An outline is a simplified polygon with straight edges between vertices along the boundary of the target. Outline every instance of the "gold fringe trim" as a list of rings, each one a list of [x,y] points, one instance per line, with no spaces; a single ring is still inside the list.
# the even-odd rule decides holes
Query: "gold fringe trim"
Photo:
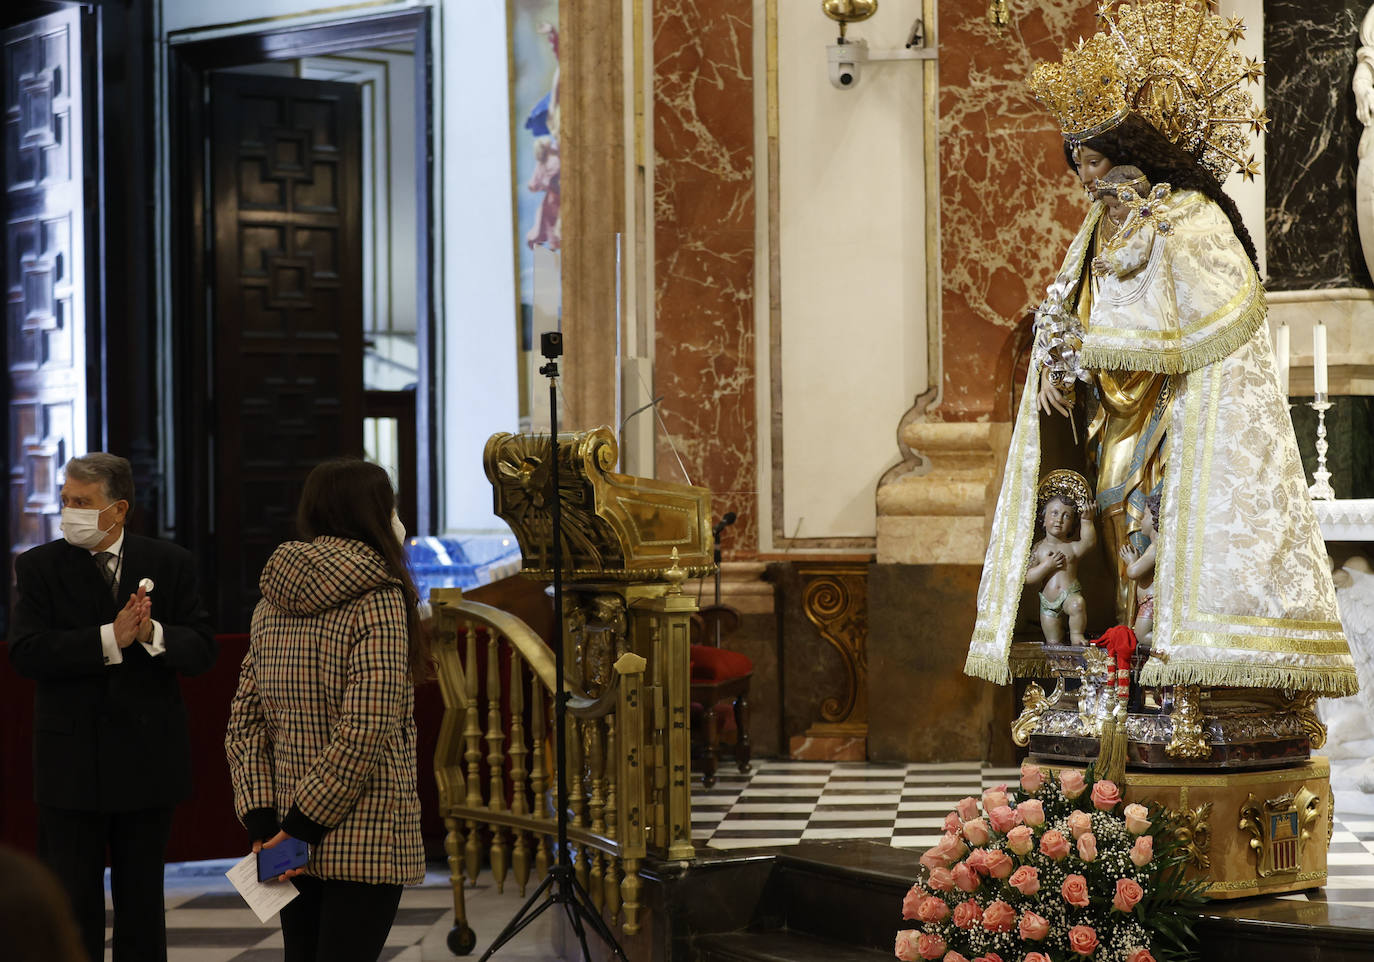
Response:
[[[1141,671],[1140,685],[1154,687],[1169,685],[1197,685],[1211,687],[1240,687],[1286,689],[1314,693],[1323,697],[1340,697],[1355,694],[1360,688],[1353,668],[1337,669],[1268,666],[1251,662],[1240,664],[1217,664],[1206,662],[1181,662],[1174,658],[1167,665],[1151,659]]]
[[[1225,359],[1245,345],[1267,318],[1267,306],[1260,291],[1234,320],[1192,346],[1180,349],[1172,345],[1163,345],[1153,348],[1111,348],[1092,344],[1090,332],[1087,341],[1080,350],[1080,363],[1087,368],[1105,370],[1140,370],[1169,375],[1187,373]]]
[[[977,654],[970,652],[966,660],[963,672],[967,675],[980,678],[999,685],[1009,685],[1012,680],[1012,674],[1008,664],[1000,660],[984,654]]]

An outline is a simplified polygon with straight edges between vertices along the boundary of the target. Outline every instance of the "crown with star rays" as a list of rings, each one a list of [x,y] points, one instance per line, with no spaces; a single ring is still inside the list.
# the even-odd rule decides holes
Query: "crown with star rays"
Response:
[[[1098,6],[1099,33],[1065,52],[1061,64],[1039,64],[1032,75],[1031,87],[1038,100],[1056,114],[1066,138],[1080,142],[1108,129],[1125,116],[1117,97],[1221,181],[1237,169],[1249,181],[1259,172],[1250,137],[1267,130],[1270,120],[1246,87],[1263,77],[1263,64],[1233,49],[1246,31],[1242,19],[1211,14],[1202,0],[1159,0],[1131,5],[1107,0]]]

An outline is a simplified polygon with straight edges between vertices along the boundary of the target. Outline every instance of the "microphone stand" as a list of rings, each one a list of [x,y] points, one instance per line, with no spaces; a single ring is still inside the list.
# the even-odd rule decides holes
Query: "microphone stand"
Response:
[[[563,585],[561,499],[559,489],[559,452],[557,403],[558,356],[562,355],[562,336],[557,331],[541,334],[541,352],[548,362],[538,370],[549,379],[551,456],[550,485],[552,537],[551,559],[555,614],[552,643],[555,657],[555,748],[557,827],[557,860],[526,902],[496,938],[479,961],[486,962],[493,954],[554,904],[561,904],[578,939],[584,961],[591,962],[585,930],[588,926],[606,943],[614,957],[625,962],[629,962],[609,927],[576,877],[571,857],[568,835],[566,728],[568,694],[565,690],[562,593]]]

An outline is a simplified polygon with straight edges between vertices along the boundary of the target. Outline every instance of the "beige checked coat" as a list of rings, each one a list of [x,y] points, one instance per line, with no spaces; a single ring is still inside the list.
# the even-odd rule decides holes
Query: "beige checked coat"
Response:
[[[243,661],[226,734],[226,747],[239,819],[256,810],[273,809],[280,820],[294,810],[326,831],[311,851],[306,873],[323,878],[382,884],[421,882],[425,871],[416,780],[416,732],[413,714],[414,694],[407,668],[408,637],[402,587],[386,570],[379,554],[361,542],[322,536],[310,543],[288,542],[276,549],[259,578],[263,596],[252,619],[250,648]]]

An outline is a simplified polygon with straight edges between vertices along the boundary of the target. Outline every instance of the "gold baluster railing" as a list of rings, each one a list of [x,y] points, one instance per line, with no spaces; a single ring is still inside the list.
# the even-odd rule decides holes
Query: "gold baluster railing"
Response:
[[[463,599],[458,588],[432,591],[439,679],[445,704],[444,727],[436,746],[435,767],[458,927],[472,936],[466,922],[463,882],[474,883],[484,863],[490,867],[498,887],[510,869],[523,894],[531,873],[543,877],[551,863],[550,839],[558,833],[548,749],[554,670],[553,653],[524,622],[504,611]],[[651,741],[666,747],[674,741],[667,731],[654,732],[645,709],[649,660],[629,649],[621,653],[596,697],[569,690],[569,836],[577,876],[607,920],[619,920],[626,935],[639,931],[642,885],[638,872],[648,849],[650,801],[647,772]],[[669,825],[658,827],[660,838],[671,838]],[[479,672],[479,653],[485,655],[484,671]],[[665,813],[675,808],[665,800]]]

